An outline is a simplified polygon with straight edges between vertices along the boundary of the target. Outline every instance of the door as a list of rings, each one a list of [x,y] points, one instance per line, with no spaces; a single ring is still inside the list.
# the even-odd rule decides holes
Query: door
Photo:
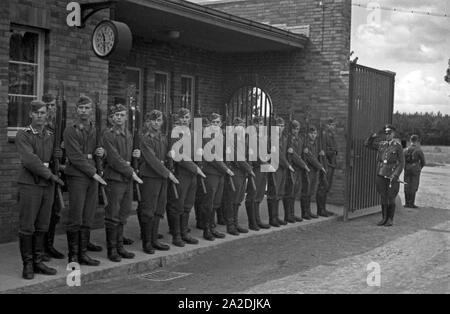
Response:
[[[364,145],[365,138],[373,132],[378,131],[384,125],[392,122],[394,93],[395,73],[385,71],[381,71],[371,68],[351,63],[350,70],[349,121],[348,129],[347,158],[347,186],[346,205],[344,215],[345,218],[357,212],[380,204],[380,199],[375,188],[376,166],[376,152],[366,148]]]

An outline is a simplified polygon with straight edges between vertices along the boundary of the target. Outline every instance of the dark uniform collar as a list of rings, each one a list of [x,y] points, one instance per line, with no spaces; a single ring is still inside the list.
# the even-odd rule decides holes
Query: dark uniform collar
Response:
[[[78,121],[75,122],[74,127],[80,130],[84,130],[89,131],[92,127],[92,122],[90,122],[87,124],[82,123],[79,119]]]
[[[147,135],[153,138],[161,136],[162,132],[161,134],[161,131],[156,131],[154,130],[150,127],[147,131]]]
[[[109,130],[117,135],[121,135],[125,136],[126,134],[126,130],[125,126],[121,127],[116,126],[112,126]]]
[[[45,131],[47,131],[45,127],[44,128],[43,127],[41,133],[40,131],[36,129],[30,124],[27,129],[31,131],[33,133],[31,134],[38,135],[44,135],[48,133]]]

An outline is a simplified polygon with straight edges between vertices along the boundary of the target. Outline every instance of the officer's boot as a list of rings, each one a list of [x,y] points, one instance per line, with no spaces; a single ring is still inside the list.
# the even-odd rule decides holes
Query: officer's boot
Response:
[[[284,217],[284,221],[288,222],[289,223],[294,223],[296,222],[293,216],[292,210],[291,201],[290,199],[285,198],[283,199]]]
[[[211,224],[210,231],[211,229],[211,234],[216,238],[225,238],[225,234],[222,233],[216,230],[214,224],[213,226],[214,218],[214,211],[215,213],[214,209],[211,214],[212,214],[209,220],[210,226]]]
[[[85,231],[87,234],[88,242],[87,246],[87,250],[93,252],[100,252],[104,249],[101,246],[93,244],[94,243],[90,242],[90,231],[88,228],[87,231]]]
[[[410,199],[410,194],[406,192],[404,194],[405,199],[405,203],[404,208],[410,208],[410,202],[409,197]]]
[[[325,195],[321,193],[317,193],[316,196],[317,214],[318,216],[327,217],[329,216],[327,212],[326,211],[326,200]]]
[[[151,235],[151,239],[152,247],[157,250],[159,250],[166,251],[170,249],[170,246],[166,244],[159,242],[158,238],[159,240],[158,234],[160,218],[156,216],[154,216],[153,219],[153,226]],[[179,221],[178,224],[179,226]]]
[[[188,244],[192,244],[194,245],[199,243],[199,241],[191,236],[190,235],[188,231],[189,230],[188,226],[189,222],[189,217],[190,213],[188,212],[183,212],[183,214],[181,216],[180,226],[181,228],[181,237],[184,242]]]
[[[255,203],[252,201],[250,200],[245,202],[245,206],[247,214],[248,220],[248,225],[250,230],[258,231],[260,228],[257,223],[256,216],[256,212],[260,213],[259,212],[259,209],[257,212],[255,209]]]
[[[301,222],[304,220],[300,217],[302,216],[296,216],[295,213],[295,209],[296,199],[294,198],[290,200],[291,202],[291,209],[292,215],[295,221],[297,222]]]
[[[100,261],[90,258],[87,254],[87,249],[89,241],[90,230],[87,228],[81,228],[79,232],[79,254],[78,259],[80,264],[83,265],[94,266],[98,266],[100,263]]]
[[[132,245],[134,242],[135,241],[130,238],[128,238],[124,236],[123,237],[123,244],[126,245]]]
[[[118,232],[117,227],[112,225],[109,225],[105,227],[106,236],[107,250],[107,256],[110,261],[115,262],[119,262],[121,261],[121,257],[118,253],[117,248],[117,244]]]
[[[232,203],[231,204],[227,204],[225,207],[225,211],[226,227],[227,233],[237,236],[239,235],[239,233],[236,227],[235,219],[234,210],[235,205]]]
[[[384,225],[384,226],[389,227],[393,226],[393,222],[395,210],[395,204],[390,204],[388,205],[387,206],[387,219],[385,224]]]
[[[217,217],[217,225],[226,225],[224,210],[222,206],[216,209]]]
[[[67,231],[66,234],[67,234],[68,250],[68,263],[72,263],[73,262],[78,263],[79,245],[79,231]]]
[[[287,225],[287,223],[286,221],[279,218],[279,212],[280,200],[276,199],[278,200],[274,200],[274,214],[275,218],[278,222],[279,225]]]
[[[181,235],[181,214],[180,214],[176,212],[171,212],[173,213],[168,214],[168,216],[170,215],[171,226],[172,244],[178,247],[184,247],[186,243],[182,240]]]
[[[149,219],[147,217],[144,221],[144,219],[141,220],[141,229],[142,245],[143,251],[147,254],[154,254],[155,250],[152,245],[152,239],[153,223],[153,219]]]
[[[257,226],[262,229],[269,229],[270,227],[270,225],[262,222],[260,214],[260,202],[254,202],[253,209]]]
[[[410,205],[411,203],[411,208],[419,208],[419,207],[415,205],[416,192],[412,192],[411,195],[411,200]]]
[[[117,253],[123,258],[127,259],[131,259],[135,257],[135,254],[127,251],[124,247],[124,239],[123,235],[124,231],[124,225],[120,223],[117,227]]]
[[[34,278],[33,261],[33,237],[32,235],[28,235],[20,234],[19,237],[19,243],[20,249],[23,265],[22,277],[25,279],[30,280]]]
[[[234,219],[233,219],[236,229],[239,233],[248,233],[248,229],[245,228],[239,225],[238,220],[239,220],[238,218],[239,208],[240,204],[233,204],[233,215]]]
[[[312,213],[311,210],[311,198],[309,195],[307,198],[307,209],[308,213],[311,218],[315,219],[319,218],[318,215]]]
[[[270,226],[276,227],[280,227],[280,225],[278,219],[278,213],[275,213],[275,206],[277,201],[270,199],[272,200],[267,200],[268,209],[269,217],[269,222]]]
[[[196,203],[194,206],[195,215],[196,223],[196,228],[202,230],[204,229],[204,216],[202,207],[201,209],[201,204],[200,202],[196,202]]]
[[[215,239],[211,231],[211,221],[209,221],[214,219],[214,210],[212,213],[206,212],[202,212],[202,215],[204,219],[204,223],[203,234],[204,239],[208,240],[209,241],[214,241]]]
[[[49,226],[49,228],[45,236],[45,254],[49,256],[56,259],[64,259],[65,255],[58,251],[54,248],[55,229],[57,224],[59,221],[59,217],[55,216],[54,218],[52,214]]]
[[[377,224],[377,226],[381,226],[385,224],[387,219],[387,205],[383,204],[381,205],[382,209],[382,218]]]
[[[300,202],[301,204],[301,208],[302,218],[306,220],[309,220],[313,218],[309,215],[307,201],[307,197],[305,196],[301,196]]]
[[[45,232],[41,232],[37,231],[33,234],[33,269],[34,273],[48,275],[56,275],[57,272],[56,269],[46,266],[43,262],[42,257],[45,253],[44,252],[44,240]]]

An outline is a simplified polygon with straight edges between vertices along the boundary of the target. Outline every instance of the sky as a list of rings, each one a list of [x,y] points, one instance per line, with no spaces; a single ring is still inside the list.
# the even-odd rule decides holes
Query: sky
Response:
[[[352,57],[358,57],[358,63],[367,66],[383,70],[388,70],[396,73],[396,79],[394,111],[414,113],[415,112],[440,112],[444,114],[450,114],[450,84],[445,82],[444,78],[450,57],[450,17],[440,17],[383,10],[375,10],[369,9],[375,6],[421,11],[450,15],[450,0],[352,0],[352,4],[360,4],[364,7],[352,6],[352,21],[351,50],[355,52]],[[205,2],[205,0],[190,0],[194,2]]]

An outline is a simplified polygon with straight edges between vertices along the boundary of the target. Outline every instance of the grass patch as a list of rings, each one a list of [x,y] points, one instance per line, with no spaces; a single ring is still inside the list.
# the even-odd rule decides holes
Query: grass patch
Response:
[[[450,164],[450,147],[448,146],[422,146],[422,149],[424,152],[425,157],[427,165],[431,167],[442,166],[446,164]]]

